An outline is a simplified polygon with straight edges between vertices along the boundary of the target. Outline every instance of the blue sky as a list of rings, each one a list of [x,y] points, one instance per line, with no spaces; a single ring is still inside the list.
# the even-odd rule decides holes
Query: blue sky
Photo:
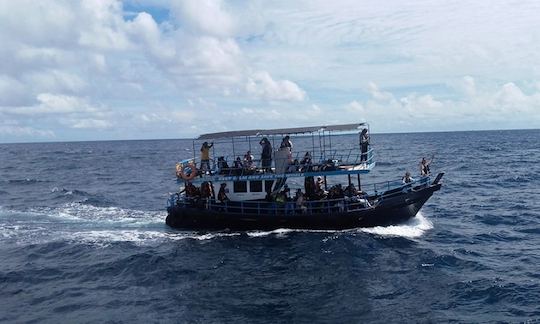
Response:
[[[0,1],[0,142],[18,142],[191,137],[201,133],[250,128],[288,127],[359,121],[369,121],[373,132],[400,132],[532,128],[540,128],[540,1],[333,1],[313,0],[285,1],[195,0],[173,1],[147,0],[113,1]]]

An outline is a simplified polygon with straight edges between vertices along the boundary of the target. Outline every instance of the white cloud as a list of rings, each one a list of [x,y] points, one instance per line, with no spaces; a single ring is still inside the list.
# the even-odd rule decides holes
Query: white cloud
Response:
[[[468,95],[454,100],[440,100],[430,94],[419,95],[414,93],[399,97],[388,91],[381,91],[374,82],[369,84],[370,97],[363,101],[354,101],[345,106],[345,110],[351,112],[362,111],[368,121],[371,121],[375,129],[379,128],[383,131],[399,130],[406,131],[421,129],[428,130],[453,129],[466,129],[479,120],[484,122],[476,129],[486,129],[490,125],[517,127],[526,121],[533,125],[540,125],[540,90],[527,95],[515,83],[507,83],[495,88],[480,90],[475,87],[474,91],[469,91]],[[466,85],[475,85],[477,81],[470,77],[466,77],[464,81]]]
[[[503,2],[488,4],[481,2],[460,3],[414,2],[388,4],[347,0],[333,2],[314,0],[259,2],[212,0],[170,2],[161,0],[41,1],[0,1],[0,63],[0,110],[2,141],[44,138],[54,133],[69,138],[92,139],[90,129],[101,129],[112,138],[193,136],[195,131],[229,127],[242,128],[258,123],[260,127],[307,125],[331,122],[348,122],[352,118],[372,119],[386,131],[432,130],[444,124],[450,128],[539,127],[540,77],[540,22],[534,14],[540,7],[536,1],[522,1],[519,5]],[[173,127],[178,122],[189,123],[184,127]],[[359,92],[358,84],[367,84]],[[220,116],[209,121],[207,116]]]
[[[470,76],[465,76],[463,79],[463,84],[462,82],[464,92],[467,96],[471,97],[476,95],[476,86],[474,78]]]
[[[57,114],[86,113],[98,113],[100,110],[92,106],[84,99],[76,97],[64,95],[59,95],[47,93],[42,93],[37,96],[39,104],[35,106],[3,108],[0,108],[0,111],[7,112],[16,115],[34,115]]]
[[[374,82],[370,82],[368,85],[368,90],[370,94],[374,100],[383,101],[390,101],[394,100],[394,96],[391,93],[382,91],[379,88]]]
[[[357,101],[355,100],[346,105],[345,109],[349,112],[352,113],[365,113],[366,111],[365,107],[360,103]]]
[[[29,127],[22,126],[8,125],[0,125],[0,134],[6,136],[17,137],[21,137],[44,138],[51,139],[55,138],[54,132],[50,130],[42,130]]]
[[[125,22],[122,16],[122,6],[121,2],[114,0],[102,0],[98,1],[84,1],[80,3],[79,14],[77,23],[83,26],[80,31],[78,40],[78,44],[84,47],[88,47],[101,50],[121,50],[128,49],[131,45],[129,40],[125,32]]]
[[[150,59],[157,66],[169,77],[174,80],[179,88],[202,88],[217,93],[228,96],[232,94],[245,95],[245,91],[252,96],[269,100],[303,100],[306,92],[293,82],[288,80],[275,81],[266,70],[256,73],[250,73],[251,68],[236,40],[233,37],[232,16],[224,10],[224,4],[220,1],[183,1],[172,5],[178,27],[167,32],[161,31],[152,17],[145,13],[138,14],[133,21],[128,23],[128,31],[134,43],[138,43]]]
[[[176,125],[184,125],[188,123],[192,122],[196,114],[197,113],[189,111],[181,110],[173,110],[171,111],[162,109],[155,112],[149,113],[144,113],[136,116],[133,118],[145,124],[154,126],[165,123],[172,123]]]
[[[113,125],[110,121],[97,119],[69,119],[62,122],[68,126],[68,127],[76,129],[104,129],[112,127]]]
[[[72,96],[43,93],[36,96],[39,103],[33,106],[11,107],[0,107],[0,115],[10,116],[11,119],[15,118],[17,125],[23,121],[34,123],[37,121],[48,123],[57,127],[66,127],[72,129],[107,129],[114,125],[113,116],[105,107],[97,107],[89,103],[87,99]],[[14,136],[27,136],[50,137],[55,133],[51,130],[41,130],[35,127],[18,125],[9,127],[0,125],[4,133],[8,133]]]
[[[23,83],[16,79],[6,75],[0,75],[0,106],[10,106],[23,105],[27,103],[31,100],[27,94]]]
[[[172,9],[176,16],[178,21],[188,30],[196,34],[204,34],[222,37],[232,36],[234,25],[232,17],[226,12],[224,3],[220,0],[185,0],[172,3]]]
[[[254,96],[270,100],[303,101],[306,96],[305,92],[298,85],[291,81],[287,80],[280,80],[276,81],[266,72],[256,72],[248,80],[246,86],[246,92]]]

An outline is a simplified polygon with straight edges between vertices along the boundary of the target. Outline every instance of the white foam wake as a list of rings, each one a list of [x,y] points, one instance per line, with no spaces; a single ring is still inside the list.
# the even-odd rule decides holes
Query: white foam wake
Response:
[[[371,228],[363,228],[358,230],[362,232],[385,236],[398,236],[410,238],[416,238],[421,236],[427,231],[433,228],[432,222],[428,219],[420,212],[414,217],[402,224],[396,225],[383,226],[379,226]]]
[[[8,240],[19,244],[40,243],[62,240],[87,244],[104,245],[117,242],[130,242],[136,244],[152,244],[164,242],[191,239],[200,241],[226,237],[234,237],[246,234],[251,238],[258,238],[270,236],[275,236],[279,238],[287,237],[291,233],[299,232],[308,233],[330,233],[334,234],[367,233],[382,236],[395,236],[411,238],[416,238],[421,236],[427,231],[433,228],[432,222],[421,213],[403,224],[368,228],[362,228],[338,231],[334,230],[317,230],[279,229],[268,231],[229,232],[225,233],[215,232],[210,233],[182,232],[169,229],[164,223],[166,215],[164,211],[145,211],[126,209],[115,207],[98,207],[76,203],[70,203],[59,207],[51,208],[42,208],[25,211],[15,211],[0,207],[0,239]]]
[[[33,214],[40,214],[46,217],[56,220],[61,220],[71,222],[86,222],[138,226],[155,223],[156,224],[162,224],[166,216],[165,211],[145,211],[121,208],[119,207],[99,207],[72,202],[63,205],[59,207],[32,209],[28,211]]]
[[[380,226],[369,228],[362,228],[342,230],[318,230],[296,229],[290,229],[282,228],[270,231],[253,231],[247,232],[248,236],[253,238],[269,236],[269,235],[284,236],[290,233],[295,232],[318,233],[356,233],[361,232],[385,236],[398,236],[410,238],[416,238],[422,236],[427,231],[433,228],[433,225],[430,220],[425,217],[420,211],[415,217],[401,224],[385,226]]]
[[[77,243],[81,243],[106,246],[112,243],[127,242],[139,245],[143,245],[160,243],[168,241],[176,241],[189,239],[202,241],[205,240],[210,240],[222,237],[238,236],[242,233],[212,233],[200,234],[192,232],[170,232],[160,231],[138,230],[93,230],[89,231],[81,231],[70,233],[66,233],[66,237],[70,240]]]
[[[263,237],[271,235],[275,235],[279,237],[286,237],[287,234],[296,232],[303,233],[346,233],[355,232],[357,229],[337,230],[323,230],[301,229],[295,229],[279,228],[279,229],[268,231],[250,231],[246,233],[249,237],[257,238],[255,237]]]

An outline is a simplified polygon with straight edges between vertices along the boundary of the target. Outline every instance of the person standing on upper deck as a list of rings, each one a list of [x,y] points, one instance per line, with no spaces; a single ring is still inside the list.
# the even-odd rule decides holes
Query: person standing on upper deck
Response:
[[[200,166],[202,171],[209,171],[210,169],[210,163],[209,165],[210,157],[210,148],[212,148],[213,144],[214,143],[208,144],[208,142],[204,142],[201,147],[200,152],[201,150],[201,166]]]
[[[282,140],[280,147],[280,151],[285,151],[287,152],[286,161],[283,162],[286,162],[288,164],[292,164],[293,160],[292,159],[292,151],[293,145],[290,139],[290,135],[286,135]],[[281,158],[286,158],[283,156],[281,156]],[[277,164],[276,167],[277,169]]]
[[[288,135],[283,138],[281,143],[280,148],[284,148],[288,147],[291,152],[292,152],[293,145],[290,139],[290,136]]]
[[[367,161],[368,153],[367,155],[369,143],[370,138],[369,137],[368,130],[365,128],[361,131],[360,136],[360,143],[361,153],[360,162],[365,161]]]
[[[261,161],[261,166],[264,172],[271,172],[272,156],[272,146],[269,140],[265,137],[258,143],[262,146]]]

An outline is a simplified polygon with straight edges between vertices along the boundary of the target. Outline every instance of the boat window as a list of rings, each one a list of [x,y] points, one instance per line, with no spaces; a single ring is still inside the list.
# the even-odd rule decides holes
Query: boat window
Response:
[[[262,181],[260,180],[256,181],[250,181],[250,192],[262,192]]]
[[[234,181],[233,185],[233,189],[235,193],[238,193],[247,192],[247,182],[245,181]]]
[[[266,180],[265,183],[265,192],[271,191],[272,189],[273,184],[274,180]]]

